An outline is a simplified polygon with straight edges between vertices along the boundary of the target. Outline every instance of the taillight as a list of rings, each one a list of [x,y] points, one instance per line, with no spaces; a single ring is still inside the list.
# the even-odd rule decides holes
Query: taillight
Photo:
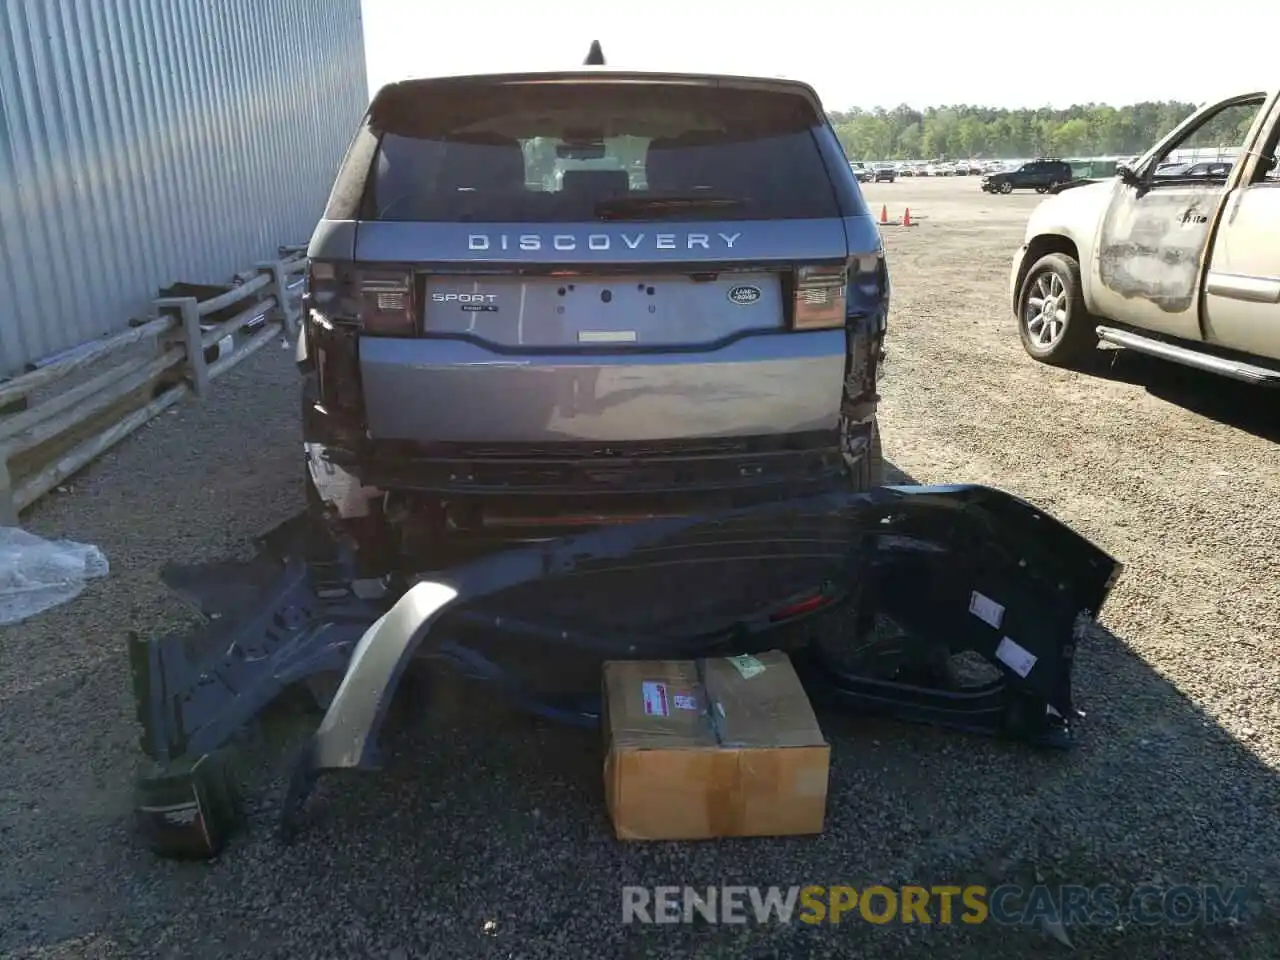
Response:
[[[341,293],[337,266],[331,262],[310,260],[307,269],[307,280],[304,290],[304,297],[309,306],[319,312],[326,320],[332,319],[335,307],[335,301]]]
[[[889,296],[888,274],[882,252],[852,257],[848,264],[848,279],[846,297],[846,308],[849,315],[868,316],[887,313]]]
[[[888,277],[882,252],[850,257],[844,264],[807,265],[797,268],[795,275],[795,289],[792,316],[792,328],[800,331],[838,328],[845,325],[850,317],[883,313],[887,310],[888,290]]]
[[[404,337],[413,336],[417,333],[414,275],[409,268],[370,267],[313,260],[309,267],[308,296],[311,308],[326,322],[341,327],[355,325],[363,335]]]
[[[362,333],[380,336],[412,336],[416,333],[414,286],[413,274],[407,270],[400,271],[360,269],[355,277],[359,300],[358,316]]]
[[[796,271],[792,325],[795,330],[810,330],[842,327],[846,321],[846,299],[847,269],[845,264],[801,266]]]

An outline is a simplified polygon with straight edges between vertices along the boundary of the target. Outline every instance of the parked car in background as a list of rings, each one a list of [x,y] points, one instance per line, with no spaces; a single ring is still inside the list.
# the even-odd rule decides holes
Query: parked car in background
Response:
[[[953,175],[960,176],[969,176],[969,167],[967,162],[963,161],[957,161],[951,164]]]
[[[1197,163],[1187,164],[1175,174],[1179,177],[1197,180],[1216,179],[1225,180],[1229,175],[1234,163],[1230,161],[1202,161]],[[1167,171],[1155,174],[1159,178],[1176,175]]]
[[[1280,121],[1280,89],[1269,93],[1248,93],[1205,106],[1184,121],[1133,165],[1122,165],[1112,179],[1082,184],[1046,199],[1033,212],[1011,269],[1010,296],[1024,350],[1037,361],[1069,367],[1089,359],[1099,341],[1246,382],[1280,387]],[[1252,131],[1233,162],[1222,159],[1176,164],[1169,157],[1218,146],[1223,131]],[[1270,393],[1255,400],[1260,408],[1275,403]]]
[[[873,182],[877,183],[884,182],[894,182],[897,176],[897,169],[895,164],[887,162],[873,163]]]
[[[862,162],[850,162],[850,168],[859,183],[869,182],[872,178],[872,170]]]
[[[1055,158],[1041,158],[1021,165],[1013,169],[987,175],[982,178],[981,187],[984,192],[1007,194],[1017,189],[1033,189],[1042,195],[1058,185],[1074,179],[1070,165],[1063,160]]]

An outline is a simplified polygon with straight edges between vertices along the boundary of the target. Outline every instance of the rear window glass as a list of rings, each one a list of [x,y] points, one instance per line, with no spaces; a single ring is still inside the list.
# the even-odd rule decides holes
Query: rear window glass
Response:
[[[786,93],[665,83],[546,83],[479,84],[463,90],[447,84],[408,86],[375,107],[370,121],[380,141],[364,191],[363,219],[453,222],[566,222],[604,220],[720,220],[820,218],[838,216],[838,204],[812,129],[820,122],[806,98]]]

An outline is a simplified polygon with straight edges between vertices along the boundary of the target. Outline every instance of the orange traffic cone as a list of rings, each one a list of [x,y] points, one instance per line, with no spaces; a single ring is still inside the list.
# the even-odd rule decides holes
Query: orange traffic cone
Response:
[[[887,209],[887,205],[883,205],[880,220],[880,224],[884,225],[888,225]]]
[[[908,227],[912,225],[910,212],[909,208],[905,208],[903,220],[903,226]]]

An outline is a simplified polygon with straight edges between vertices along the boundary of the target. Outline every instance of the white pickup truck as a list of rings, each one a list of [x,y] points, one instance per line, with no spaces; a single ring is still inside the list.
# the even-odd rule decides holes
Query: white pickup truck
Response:
[[[1046,198],[1030,216],[1023,243],[1013,261],[1010,294],[1023,345],[1033,359],[1065,367],[1084,361],[1101,341],[1249,382],[1280,385],[1280,163],[1276,162],[1280,134],[1280,91],[1241,94],[1200,108],[1131,166],[1122,165],[1114,179],[1071,186]]]

